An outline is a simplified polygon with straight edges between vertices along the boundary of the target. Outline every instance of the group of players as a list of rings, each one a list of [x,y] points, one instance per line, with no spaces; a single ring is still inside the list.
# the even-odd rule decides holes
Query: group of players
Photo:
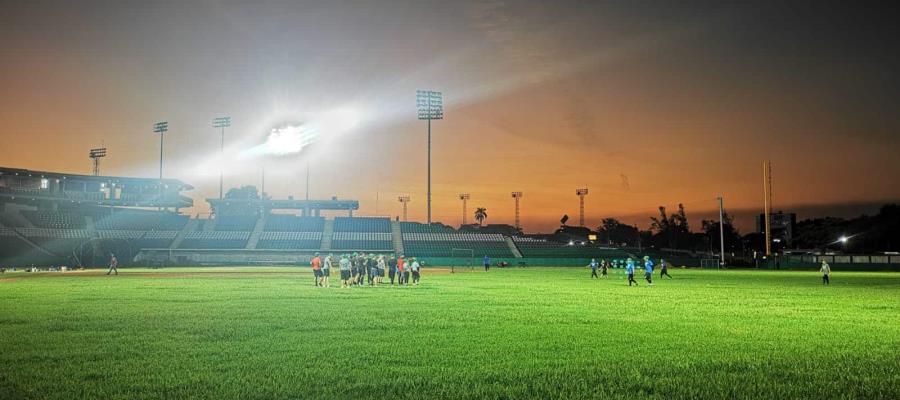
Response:
[[[620,268],[624,266],[625,271],[627,275],[629,287],[630,286],[639,284],[634,278],[636,263],[634,259],[630,257],[625,260],[616,260],[608,261],[604,259],[598,262],[593,258],[588,266],[591,270],[591,278],[607,277],[609,268]],[[648,284],[652,287],[652,279],[654,264],[649,256],[644,256],[644,277]],[[673,278],[668,272],[668,266],[664,259],[659,259],[660,275],[660,279],[664,277]],[[600,277],[597,273],[598,268],[600,271]]]
[[[323,258],[317,252],[310,262],[315,280],[315,287],[330,287],[330,277],[332,268],[338,269],[340,274],[341,288],[348,288],[354,286],[376,286],[382,284],[386,275],[389,279],[392,286],[397,282],[398,285],[418,285],[421,277],[421,265],[416,258],[402,255],[398,257],[369,253],[342,254],[338,260],[332,253]],[[412,283],[409,282],[412,276]]]

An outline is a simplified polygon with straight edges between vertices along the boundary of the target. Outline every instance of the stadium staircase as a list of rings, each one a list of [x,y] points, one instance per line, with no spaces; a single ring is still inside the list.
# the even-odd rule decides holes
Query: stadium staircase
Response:
[[[257,219],[255,227],[250,236],[246,245],[245,249],[250,250],[256,249],[257,245],[266,225],[268,218],[269,214],[264,212],[261,218]]]
[[[514,256],[516,258],[523,258],[523,256],[513,241],[511,237],[506,236],[505,239],[507,245]]]
[[[332,242],[334,230],[334,219],[325,219],[324,224],[322,235],[322,243],[320,247],[321,251],[330,251],[332,248]]]
[[[402,233],[400,221],[391,221],[392,241],[395,254],[404,254],[404,249],[402,237]]]
[[[178,249],[184,239],[188,233],[196,230],[197,226],[201,220],[192,218],[190,219],[178,233],[173,241],[169,247],[171,249]]]

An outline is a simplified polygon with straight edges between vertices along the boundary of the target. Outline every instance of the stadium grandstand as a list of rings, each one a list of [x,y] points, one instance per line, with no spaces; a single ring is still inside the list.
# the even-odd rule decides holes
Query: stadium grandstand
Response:
[[[123,265],[305,264],[315,252],[349,253],[356,252],[394,253],[415,256],[432,265],[459,263],[462,257],[467,264],[483,256],[520,265],[554,259],[570,264],[584,263],[591,257],[623,258],[631,254],[621,249],[584,245],[572,245],[495,230],[485,233],[472,226],[465,226],[458,229],[438,223],[399,222],[388,217],[354,216],[359,201],[333,198],[324,200],[269,199],[256,196],[207,199],[212,212],[207,218],[193,217],[180,213],[180,209],[193,206],[192,199],[184,195],[192,186],[177,180],[81,175],[7,168],[0,168],[0,266],[50,265],[91,266],[103,265],[111,252],[116,254]],[[324,217],[326,213],[346,213],[346,216]]]

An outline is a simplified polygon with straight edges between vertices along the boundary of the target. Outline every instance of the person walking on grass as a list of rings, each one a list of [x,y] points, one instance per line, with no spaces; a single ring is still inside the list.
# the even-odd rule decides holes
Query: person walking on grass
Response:
[[[343,255],[339,261],[339,265],[341,280],[341,288],[345,288],[350,287],[351,271],[351,263],[347,255]]]
[[[609,263],[604,259],[605,260],[601,260],[600,266],[601,272],[601,277],[603,278],[607,278],[608,276]]]
[[[109,269],[106,275],[110,275],[111,273],[115,272],[115,275],[118,275],[117,266],[118,266],[118,262],[116,257],[114,253],[110,253]]]
[[[314,275],[315,285],[317,287],[321,286],[321,260],[319,254],[320,253],[316,253],[310,262],[310,264]]]
[[[410,269],[411,269],[413,279],[413,283],[414,285],[418,285],[420,280],[420,269],[421,265],[420,264],[416,258],[412,258],[413,261]]]
[[[627,275],[629,287],[630,285],[631,287],[633,282],[635,286],[639,286],[638,285],[634,278],[634,274],[635,264],[633,259],[629,257],[626,262],[626,267],[625,267]]]
[[[395,285],[394,284],[397,270],[398,263],[398,260],[392,255],[387,264],[389,277],[391,286]]]
[[[824,260],[822,260],[820,271],[822,273],[822,277],[823,285],[830,285],[830,275],[831,269],[829,264]]]
[[[649,286],[652,286],[652,281],[653,263],[649,256],[644,256],[644,260],[645,280],[647,281]]]
[[[672,279],[671,275],[669,275],[668,271],[667,264],[664,259],[660,259],[660,278],[661,280],[663,276],[667,276],[668,278]]]
[[[487,256],[489,255],[484,255],[483,260],[483,264],[485,271],[488,271],[489,270],[491,263],[491,259]]]
[[[591,270],[591,279],[598,278],[597,271],[599,265],[595,259],[591,259],[589,266]]]

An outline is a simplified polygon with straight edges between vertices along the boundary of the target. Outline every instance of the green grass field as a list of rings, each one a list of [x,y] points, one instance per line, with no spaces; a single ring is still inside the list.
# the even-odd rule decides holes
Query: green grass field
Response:
[[[0,274],[0,399],[103,399],[184,398],[236,399],[313,398],[709,398],[900,398],[900,274],[835,272],[831,287],[823,287],[816,273],[784,272],[672,270],[675,279],[655,282],[655,286],[628,287],[618,274],[607,280],[589,280],[587,269],[537,268],[449,274],[445,271],[425,271],[421,287],[314,288],[309,271],[296,268],[188,268],[156,270],[123,270],[117,278],[88,273]]]

